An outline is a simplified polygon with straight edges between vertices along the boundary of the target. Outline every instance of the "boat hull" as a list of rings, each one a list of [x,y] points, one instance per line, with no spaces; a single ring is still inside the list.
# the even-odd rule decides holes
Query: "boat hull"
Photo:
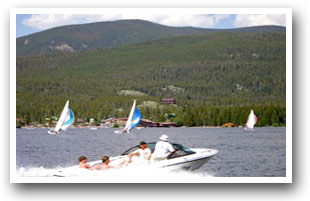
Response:
[[[179,169],[193,171],[200,168],[201,167],[211,159],[214,155],[218,153],[218,151],[214,149],[192,149],[197,153],[190,155],[173,159],[165,160],[158,162],[160,164],[156,165],[159,167],[173,169]]]
[[[170,170],[180,170],[193,171],[198,169],[208,162],[212,157],[218,153],[218,151],[214,149],[191,149],[197,153],[189,155],[182,157],[178,157],[173,159],[169,159],[158,161],[150,161],[149,165],[159,168],[164,168]],[[71,172],[75,172],[70,170],[79,169],[78,166],[73,166],[71,167],[65,168],[66,170],[57,173],[53,175],[56,176],[63,176],[61,177],[73,176]],[[122,156],[111,157],[110,160],[111,160],[110,165],[116,165],[121,163],[127,156],[122,155]],[[96,164],[100,164],[102,162],[99,160],[91,162],[87,163],[91,166],[92,166]],[[131,163],[128,165],[140,165],[138,164],[131,164]],[[139,164],[142,165],[146,165],[144,164]],[[77,176],[79,175],[74,175]]]
[[[47,133],[51,135],[57,135],[58,133],[52,130],[49,130]]]
[[[177,164],[171,164],[166,166],[162,166],[165,168],[174,169],[179,169],[193,171],[200,168],[201,167],[210,159],[212,158],[210,157],[206,157],[208,158],[204,158],[193,161],[189,161]]]

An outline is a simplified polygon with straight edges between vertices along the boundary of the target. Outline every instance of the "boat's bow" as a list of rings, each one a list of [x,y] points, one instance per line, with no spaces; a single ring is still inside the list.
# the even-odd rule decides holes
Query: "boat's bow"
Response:
[[[179,157],[172,158],[165,160],[159,162],[157,166],[162,167],[174,169],[175,169],[196,170],[202,166],[210,159],[219,152],[217,151],[219,150],[212,149],[192,148],[191,149],[194,153],[187,155]]]

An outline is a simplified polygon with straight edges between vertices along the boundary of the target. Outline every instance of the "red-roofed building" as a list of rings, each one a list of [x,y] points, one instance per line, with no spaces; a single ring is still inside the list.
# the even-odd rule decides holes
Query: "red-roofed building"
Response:
[[[162,98],[162,104],[176,104],[176,103],[175,99],[171,98]]]

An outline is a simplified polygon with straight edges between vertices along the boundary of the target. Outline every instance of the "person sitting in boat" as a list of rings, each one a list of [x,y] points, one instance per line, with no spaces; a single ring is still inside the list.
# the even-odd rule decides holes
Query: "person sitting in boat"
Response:
[[[100,164],[95,165],[89,169],[94,170],[104,170],[114,168],[119,168],[126,164],[127,162],[127,160],[124,160],[119,163],[115,165],[110,165],[110,160],[109,156],[103,156],[101,160],[102,160],[102,163]]]
[[[129,159],[129,162],[131,162],[133,157],[134,157],[134,161],[145,162],[146,162],[150,161],[152,154],[152,150],[147,147],[147,143],[143,141],[142,140],[139,144],[140,149],[137,150],[133,152],[128,155]]]
[[[159,160],[163,160],[167,158],[171,153],[175,151],[173,147],[168,141],[168,136],[166,135],[162,135],[159,139],[161,140],[157,142],[155,146],[155,149],[152,155],[152,158],[154,161]]]
[[[91,168],[87,163],[87,157],[83,156],[80,156],[79,159],[79,168],[84,168],[88,169]]]
[[[100,164],[95,165],[90,169],[100,170],[104,170],[112,168],[114,168],[113,166],[109,165],[110,161],[109,156],[103,156],[101,160],[102,160],[102,163]]]

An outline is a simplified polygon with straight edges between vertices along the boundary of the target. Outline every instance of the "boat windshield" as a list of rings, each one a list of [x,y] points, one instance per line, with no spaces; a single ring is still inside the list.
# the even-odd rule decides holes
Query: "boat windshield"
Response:
[[[173,147],[175,151],[167,158],[170,159],[175,158],[192,154],[196,153],[195,152],[188,148],[180,144],[172,143]],[[139,145],[138,145],[129,149],[120,155],[128,155],[128,154],[133,152],[139,149]],[[156,142],[150,142],[152,143],[147,143],[147,146],[150,150],[151,148],[152,153],[154,152],[155,148]]]
[[[175,153],[174,151],[169,157],[168,155],[168,159],[171,159],[184,156],[192,154],[196,153],[195,152],[188,148],[180,144],[173,144],[173,148],[175,149]]]

